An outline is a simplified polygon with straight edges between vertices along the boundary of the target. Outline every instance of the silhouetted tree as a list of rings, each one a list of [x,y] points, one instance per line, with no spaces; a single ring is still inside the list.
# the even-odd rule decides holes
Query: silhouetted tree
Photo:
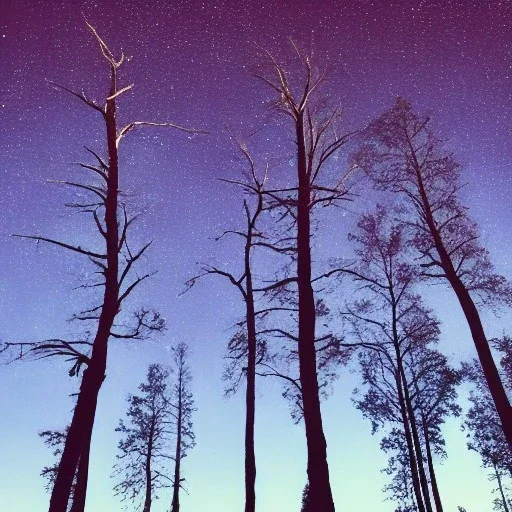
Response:
[[[129,408],[126,414],[127,418],[126,422],[121,420],[116,430],[123,436],[118,445],[120,453],[117,457],[118,461],[115,467],[114,476],[121,477],[121,481],[114,486],[115,495],[121,495],[122,500],[134,501],[142,495],[141,507],[144,512],[150,512],[152,502],[160,488],[170,486],[172,481],[166,473],[172,438],[174,434],[171,426],[174,412],[168,385],[169,371],[158,364],[153,364],[148,367],[146,382],[139,384],[140,395],[130,395],[128,399]]]
[[[475,386],[470,392],[469,400],[471,404],[466,416],[463,427],[467,434],[468,442],[468,448],[478,453],[482,460],[482,467],[490,471],[489,480],[496,481],[498,496],[494,502],[494,510],[508,512],[512,509],[510,489],[506,485],[511,483],[512,471],[512,451],[509,446],[500,425],[499,418],[493,405],[492,399],[478,361],[474,360],[471,364],[465,364],[464,369],[467,377]]]
[[[50,501],[50,512],[66,512],[73,482],[79,464],[83,464],[83,474],[87,473],[89,449],[99,391],[105,376],[107,361],[108,342],[111,337],[122,339],[141,339],[151,331],[163,329],[163,319],[156,313],[143,309],[136,312],[133,326],[114,323],[126,300],[138,284],[150,277],[151,273],[139,274],[129,282],[133,267],[144,255],[150,243],[137,250],[128,245],[128,231],[135,218],[128,215],[119,190],[119,145],[128,133],[139,127],[156,126],[170,127],[191,133],[197,132],[172,123],[158,123],[142,121],[131,122],[119,129],[117,118],[117,101],[120,96],[130,90],[133,86],[119,87],[118,82],[118,71],[124,60],[124,56],[117,60],[93,27],[86,22],[87,26],[98,43],[103,57],[109,65],[109,89],[104,101],[99,103],[89,98],[82,92],[78,93],[57,84],[52,84],[70,93],[101,117],[105,125],[107,158],[103,159],[97,152],[87,149],[95,160],[95,164],[81,163],[80,167],[92,172],[100,182],[89,184],[66,181],[61,182],[89,195],[91,199],[69,205],[91,215],[101,240],[102,249],[93,250],[41,236],[22,236],[30,239],[55,245],[87,257],[94,265],[101,280],[84,286],[104,289],[101,303],[76,315],[75,319],[94,323],[92,338],[71,341],[60,339],[54,339],[39,343],[18,343],[21,358],[28,353],[36,357],[65,356],[74,362],[69,375],[77,375],[85,364],[76,405],[63,450]],[[81,511],[85,505],[86,478],[83,486]]]
[[[470,328],[477,353],[507,440],[512,445],[512,410],[484,331],[476,302],[488,307],[501,302],[511,304],[512,290],[505,278],[495,273],[486,249],[479,244],[477,227],[469,216],[459,197],[460,185],[460,167],[451,154],[444,149],[442,142],[432,131],[430,117],[417,115],[406,100],[399,98],[393,107],[366,128],[365,143],[355,159],[360,166],[366,170],[379,188],[401,194],[407,211],[412,215],[409,225],[412,231],[414,244],[420,255],[424,278],[447,280],[456,295]]]
[[[202,273],[187,281],[187,288],[193,287],[199,278],[209,275],[216,275],[228,280],[240,293],[245,306],[244,320],[237,325],[237,330],[229,341],[227,358],[229,361],[224,378],[230,381],[228,394],[236,391],[243,376],[246,378],[246,389],[245,406],[246,410],[245,431],[245,512],[254,512],[256,500],[255,490],[256,472],[256,465],[254,441],[256,368],[257,362],[265,358],[266,346],[256,332],[257,317],[268,313],[268,311],[257,311],[253,277],[253,267],[252,258],[255,247],[268,245],[258,226],[259,217],[265,209],[263,193],[267,177],[268,166],[266,166],[262,178],[258,177],[255,162],[245,142],[237,140],[238,147],[249,168],[248,181],[222,180],[241,187],[248,196],[243,203],[243,209],[245,220],[245,230],[226,230],[216,239],[219,240],[230,235],[240,237],[244,241],[243,258],[239,275],[211,265],[202,265]]]
[[[388,489],[400,491],[398,497],[407,506],[409,484],[404,476],[402,463],[407,462],[418,511],[432,511],[431,491],[438,511],[443,511],[434,472],[432,448],[444,455],[440,426],[448,414],[458,414],[455,387],[460,379],[459,375],[448,367],[446,358],[429,346],[437,343],[439,332],[438,323],[413,289],[420,277],[411,261],[403,226],[392,222],[386,209],[379,206],[375,213],[363,215],[350,239],[356,243],[357,263],[339,270],[352,276],[357,286],[355,300],[347,306],[344,315],[349,323],[355,342],[345,345],[360,349],[359,358],[364,383],[368,388],[363,398],[356,401],[357,406],[372,423],[372,432],[382,427],[392,426],[392,430],[382,441],[381,446],[384,450],[398,452],[388,467],[388,474],[396,473],[393,483]],[[407,457],[404,457],[403,446],[407,446]],[[429,471],[423,466],[426,459]]]
[[[294,235],[296,275],[286,279],[283,284],[295,283],[297,287],[298,321],[298,334],[288,338],[296,343],[299,366],[301,405],[307,440],[307,470],[309,487],[306,510],[310,512],[333,512],[334,508],[328,470],[326,442],[323,429],[317,371],[316,325],[316,302],[312,284],[311,251],[311,214],[314,206],[328,206],[348,197],[347,178],[351,171],[337,179],[334,185],[322,183],[324,170],[347,140],[349,136],[339,134],[341,111],[338,107],[330,111],[324,106],[325,98],[319,93],[326,77],[314,68],[308,55],[302,53],[294,46],[304,70],[302,83],[295,88],[290,82],[288,72],[267,50],[261,50],[263,65],[253,74],[265,83],[275,95],[272,106],[290,120],[296,149],[296,175],[293,186],[271,190],[267,189],[266,193],[291,221],[291,231]]]
[[[176,376],[172,394],[173,421],[172,424],[176,437],[174,457],[173,488],[172,500],[170,512],[179,512],[180,507],[179,494],[182,484],[185,480],[182,476],[182,470],[181,465],[183,460],[191,449],[195,446],[195,436],[193,431],[192,418],[192,414],[195,410],[193,396],[190,386],[191,385],[192,377],[189,365],[189,349],[186,343],[180,342],[173,350],[173,368]]]

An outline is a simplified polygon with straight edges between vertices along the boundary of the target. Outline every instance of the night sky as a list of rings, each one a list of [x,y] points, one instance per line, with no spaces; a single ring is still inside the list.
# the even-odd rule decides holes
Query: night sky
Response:
[[[132,132],[121,145],[121,185],[147,213],[135,231],[136,241],[155,240],[143,266],[159,272],[138,291],[132,302],[156,308],[167,318],[168,331],[150,342],[111,342],[107,378],[101,391],[92,447],[88,511],[120,510],[119,499],[112,496],[110,475],[118,438],[113,429],[124,412],[127,393],[134,392],[151,362],[169,360],[169,344],[181,340],[190,342],[197,412],[195,418],[197,446],[183,464],[189,493],[182,498],[183,511],[220,512],[243,508],[243,395],[223,399],[222,359],[231,326],[243,311],[235,292],[221,282],[205,281],[184,296],[179,296],[197,261],[216,262],[232,269],[239,257],[234,244],[215,243],[213,236],[242,222],[241,195],[215,178],[239,176],[240,164],[224,127],[246,136],[258,129],[258,151],[289,157],[292,153],[290,125],[266,110],[271,93],[249,74],[258,62],[256,44],[269,49],[287,66],[294,66],[289,37],[306,49],[313,48],[317,64],[330,70],[327,92],[344,105],[347,131],[361,128],[401,95],[410,100],[418,111],[432,110],[437,128],[464,167],[464,199],[481,228],[482,238],[499,272],[512,279],[510,247],[512,236],[512,3],[508,1],[370,1],[247,1],[126,1],[112,2],[0,0],[0,341],[34,341],[77,331],[67,319],[88,302],[77,286],[89,270],[86,261],[55,248],[10,237],[14,233],[47,235],[85,245],[94,235],[82,217],[63,207],[74,192],[45,183],[47,179],[81,178],[74,162],[87,159],[84,144],[102,152],[104,136],[100,117],[77,100],[49,86],[48,79],[103,99],[108,85],[108,68],[82,18],[86,16],[117,56],[122,49],[129,59],[120,72],[121,85],[136,85],[118,101],[120,125],[133,120],[169,121],[209,131],[209,136],[194,136],[162,128]],[[36,432],[66,426],[79,380],[67,377],[66,364],[57,360],[0,366],[0,511],[44,510],[48,500],[39,471],[53,459]],[[358,376],[345,369],[323,409],[334,498],[339,512],[392,512],[393,506],[380,491],[387,478],[379,471],[387,463],[369,426],[349,401]],[[261,382],[257,399],[256,440],[258,509],[267,512],[297,512],[305,479],[305,440],[301,425],[294,426],[277,383]],[[470,512],[490,512],[492,497],[477,455],[467,452],[459,420],[449,420],[444,429],[449,460],[438,467],[438,482],[448,512],[462,505]],[[442,350],[456,361],[474,356],[469,333],[450,294],[438,287],[424,290],[443,323]],[[373,205],[364,183],[349,211],[333,222],[316,255],[317,261],[348,254],[346,235],[358,214]],[[489,337],[511,328],[507,310],[499,316],[483,316]],[[156,512],[166,510],[167,494],[153,507]]]

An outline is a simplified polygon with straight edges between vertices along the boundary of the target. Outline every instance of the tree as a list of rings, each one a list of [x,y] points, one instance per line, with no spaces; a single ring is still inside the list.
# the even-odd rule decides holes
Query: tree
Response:
[[[170,512],[179,512],[180,507],[179,492],[182,484],[185,480],[182,476],[182,461],[188,454],[189,450],[195,446],[195,436],[193,431],[192,418],[192,414],[195,410],[194,405],[193,395],[190,388],[192,377],[188,361],[189,357],[189,349],[186,343],[180,342],[173,350],[173,365],[176,376],[176,380],[173,388],[172,402],[173,414],[172,414],[174,430],[176,434],[176,440],[174,458],[173,489],[172,500]]]
[[[478,243],[478,230],[459,198],[460,185],[460,166],[444,148],[441,140],[432,132],[430,116],[421,116],[414,113],[409,103],[399,97],[394,106],[369,125],[365,133],[365,142],[354,159],[371,177],[378,188],[392,191],[401,195],[407,212],[413,220],[408,221],[413,237],[414,244],[420,255],[424,278],[446,280],[456,295],[468,323],[478,356],[507,440],[512,446],[512,410],[485,334],[477,305],[492,306],[501,303],[511,304],[512,290],[505,278],[495,273],[487,251]]]
[[[168,386],[169,371],[158,364],[153,364],[148,367],[146,382],[139,384],[140,395],[130,395],[128,401],[127,422],[121,420],[116,430],[122,434],[118,447],[120,453],[117,457],[118,461],[115,467],[114,476],[121,476],[121,481],[114,486],[115,495],[121,495],[123,500],[135,501],[138,497],[142,495],[141,507],[144,512],[150,512],[152,503],[161,487],[169,487],[172,481],[166,473],[173,431],[171,427],[174,412]]]
[[[283,284],[295,283],[297,287],[298,319],[298,334],[295,338],[299,365],[301,400],[307,443],[307,470],[309,487],[306,508],[307,512],[334,512],[334,506],[330,484],[327,457],[327,446],[323,429],[317,371],[316,325],[316,303],[313,289],[311,243],[311,214],[315,206],[327,206],[348,198],[347,180],[351,170],[336,181],[334,185],[322,183],[323,171],[348,139],[349,134],[339,135],[341,112],[339,108],[328,110],[320,91],[326,77],[313,67],[310,57],[302,53],[293,45],[304,69],[302,85],[298,85],[299,93],[294,91],[285,68],[267,50],[262,50],[263,66],[253,74],[267,85],[276,96],[271,105],[290,121],[296,146],[296,176],[293,186],[266,191],[266,193],[291,221],[294,235],[296,275],[285,280]]]
[[[346,345],[359,350],[359,361],[366,392],[355,404],[371,422],[373,434],[380,428],[390,427],[391,431],[382,439],[381,446],[384,451],[394,453],[385,472],[394,475],[392,484],[387,487],[407,508],[411,502],[409,488],[413,488],[415,501],[419,511],[432,511],[431,492],[438,512],[442,509],[433,463],[433,446],[437,453],[444,455],[443,442],[440,428],[446,416],[458,413],[455,388],[461,377],[447,365],[447,358],[431,347],[437,343],[439,335],[438,322],[414,290],[420,276],[411,260],[404,226],[391,221],[389,211],[378,205],[376,212],[363,215],[357,225],[357,230],[348,237],[356,244],[357,264],[347,266],[339,271],[351,276],[357,286],[353,302],[347,306],[344,315],[350,326],[354,342]]]
[[[244,159],[249,167],[249,180],[245,182],[229,180],[223,180],[241,187],[251,197],[244,199],[243,206],[246,226],[244,230],[226,230],[216,240],[228,235],[234,235],[244,240],[242,268],[240,276],[211,265],[202,265],[202,273],[186,282],[189,290],[199,278],[209,275],[215,275],[226,279],[240,293],[245,306],[244,320],[238,324],[237,332],[233,335],[228,344],[228,353],[227,358],[231,361],[225,374],[231,382],[231,391],[236,391],[243,375],[246,379],[245,423],[245,512],[254,512],[256,500],[255,488],[256,474],[256,463],[254,442],[256,371],[257,362],[262,360],[266,351],[265,344],[258,339],[256,328],[257,317],[268,313],[268,311],[257,311],[253,278],[252,254],[256,247],[267,245],[264,236],[257,226],[260,216],[265,209],[263,198],[263,192],[267,176],[268,165],[262,178],[258,177],[255,163],[245,143],[239,140],[237,144]],[[251,199],[255,201],[251,206]]]
[[[507,489],[507,480],[509,483],[512,476],[512,452],[500,427],[499,418],[493,405],[492,399],[478,361],[474,360],[471,364],[464,364],[464,372],[469,381],[473,383],[473,388],[470,392],[469,400],[471,405],[467,412],[463,426],[463,430],[467,433],[467,441],[468,449],[475,451],[480,455],[482,462],[482,467],[490,471],[489,480],[496,480],[498,496],[494,502],[494,510],[508,512],[512,509],[510,489]]]
[[[93,150],[86,149],[96,159],[94,164],[85,163],[79,164],[81,168],[91,171],[100,183],[86,184],[68,181],[61,182],[89,195],[91,199],[69,205],[92,216],[103,249],[93,250],[46,237],[19,235],[26,238],[58,246],[87,257],[94,265],[101,280],[84,286],[103,290],[103,296],[99,304],[76,315],[75,319],[93,323],[91,338],[76,340],[51,339],[40,343],[16,343],[20,348],[20,358],[28,353],[36,357],[65,356],[74,362],[69,375],[78,375],[80,370],[84,366],[78,397],[62,454],[50,501],[49,512],[66,512],[74,478],[79,465],[83,466],[82,474],[87,475],[89,456],[89,449],[99,392],[105,377],[109,338],[138,339],[145,337],[149,331],[162,330],[165,322],[157,313],[142,309],[135,313],[135,324],[124,330],[118,330],[123,324],[116,325],[115,321],[126,300],[137,286],[151,276],[151,273],[139,274],[130,282],[134,266],[145,254],[152,242],[135,251],[128,243],[128,231],[136,217],[129,216],[119,189],[119,145],[126,135],[137,128],[152,126],[170,127],[190,133],[199,133],[172,123],[160,123],[141,121],[131,122],[119,129],[117,118],[117,102],[119,97],[131,89],[132,85],[121,88],[118,84],[118,71],[124,60],[124,56],[117,60],[103,40],[92,26],[86,21],[87,28],[92,32],[109,67],[109,90],[102,104],[92,100],[83,93],[79,93],[57,84],[52,84],[70,93],[99,115],[104,123],[106,134],[107,159],[103,158]],[[81,511],[85,505],[86,478],[81,498]]]

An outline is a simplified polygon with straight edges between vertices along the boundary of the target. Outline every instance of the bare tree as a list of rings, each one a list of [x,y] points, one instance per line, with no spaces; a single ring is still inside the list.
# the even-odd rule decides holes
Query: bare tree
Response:
[[[151,364],[148,369],[146,381],[139,385],[140,395],[130,395],[128,401],[127,422],[121,420],[116,430],[122,433],[123,437],[120,441],[118,446],[120,453],[117,457],[118,461],[114,469],[114,476],[122,478],[114,487],[115,495],[121,495],[123,500],[129,500],[133,502],[138,498],[142,497],[140,508],[144,512],[150,512],[152,503],[157,496],[158,489],[171,486],[172,481],[166,474],[173,431],[171,427],[174,412],[168,385],[169,371],[158,364]]]
[[[92,33],[109,68],[109,91],[101,104],[80,93],[54,83],[53,85],[70,93],[99,115],[105,124],[107,155],[106,160],[93,150],[87,149],[96,161],[92,164],[81,162],[80,167],[93,173],[100,183],[86,184],[68,181],[59,182],[90,195],[92,199],[70,204],[80,211],[91,215],[104,248],[99,250],[90,249],[42,236],[22,236],[27,238],[61,247],[86,257],[93,263],[101,280],[84,286],[103,289],[103,297],[99,304],[76,315],[75,319],[94,323],[93,336],[77,340],[52,339],[41,343],[18,343],[21,357],[28,354],[37,357],[66,356],[74,363],[69,373],[76,376],[85,365],[75,408],[63,450],[50,502],[50,512],[66,512],[73,482],[79,463],[87,474],[89,448],[99,391],[105,376],[109,338],[126,339],[141,339],[150,331],[163,329],[163,319],[156,313],[143,309],[136,312],[134,325],[115,324],[115,320],[126,300],[137,286],[151,276],[151,273],[138,274],[130,280],[135,265],[145,254],[151,243],[145,244],[142,248],[135,250],[128,244],[128,231],[135,219],[128,214],[119,189],[119,145],[129,132],[139,127],[158,126],[175,128],[190,133],[198,133],[173,123],[160,123],[141,121],[130,122],[120,129],[117,123],[117,99],[131,89],[132,85],[122,87],[118,85],[118,72],[124,60],[124,56],[117,60],[103,40],[92,26],[86,22],[88,28]],[[86,478],[84,483],[82,511],[85,504]]]
[[[245,413],[245,512],[254,512],[256,501],[255,487],[256,475],[256,463],[254,442],[256,371],[257,363],[263,360],[266,350],[265,344],[257,334],[256,325],[258,316],[268,315],[270,309],[257,311],[254,287],[252,256],[255,248],[269,245],[258,226],[259,217],[266,208],[263,195],[268,169],[267,165],[261,179],[258,175],[255,162],[245,142],[238,140],[238,147],[249,169],[247,181],[222,180],[241,187],[247,196],[243,203],[243,209],[245,220],[245,230],[226,230],[216,239],[219,240],[229,235],[240,237],[244,242],[242,269],[239,275],[211,265],[202,265],[201,274],[188,281],[187,288],[192,287],[199,278],[209,275],[219,276],[226,280],[240,293],[245,306],[244,320],[237,325],[237,330],[228,343],[228,353],[227,358],[230,362],[225,373],[225,378],[230,381],[230,392],[236,392],[243,375],[246,381]]]
[[[185,480],[182,476],[182,460],[186,457],[188,453],[195,445],[195,436],[192,427],[192,414],[195,410],[194,405],[193,395],[190,388],[192,377],[189,365],[189,349],[186,343],[180,342],[173,350],[173,365],[176,376],[176,380],[173,390],[172,398],[173,418],[172,423],[176,436],[176,440],[174,457],[173,490],[171,507],[170,512],[179,512],[180,507],[179,494]]]
[[[417,115],[406,100],[399,98],[393,107],[371,124],[366,131],[365,143],[356,156],[357,163],[367,171],[379,188],[396,192],[403,197],[407,209],[413,216],[409,224],[414,236],[414,244],[419,252],[424,278],[448,281],[458,300],[469,326],[478,356],[507,440],[512,446],[512,410],[483,328],[477,305],[490,306],[500,303],[511,304],[512,288],[504,277],[496,274],[490,261],[488,252],[479,244],[477,228],[459,199],[460,183],[460,167],[449,152],[443,149],[442,141],[433,134],[430,117]]]
[[[302,84],[297,86],[298,92],[291,85],[288,72],[268,51],[261,49],[263,63],[261,68],[253,74],[267,85],[276,96],[271,106],[290,120],[296,145],[296,177],[292,186],[273,190],[267,189],[266,193],[291,221],[295,232],[296,263],[296,276],[284,281],[296,283],[298,302],[298,334],[297,339],[301,396],[307,443],[307,460],[308,487],[306,511],[334,512],[327,459],[327,446],[323,429],[317,372],[316,328],[316,303],[312,284],[311,237],[311,214],[314,206],[327,206],[348,198],[347,180],[351,170],[335,180],[334,185],[326,184],[323,172],[348,139],[349,134],[341,135],[339,131],[341,112],[339,108],[327,110],[320,92],[326,77],[314,68],[308,55],[301,53],[294,44],[295,51],[304,69]]]

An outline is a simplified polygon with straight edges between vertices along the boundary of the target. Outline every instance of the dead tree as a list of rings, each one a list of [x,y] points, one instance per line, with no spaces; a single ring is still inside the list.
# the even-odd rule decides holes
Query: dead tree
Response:
[[[188,362],[189,356],[189,349],[187,344],[180,342],[173,350],[173,367],[176,377],[176,382],[173,388],[172,405],[172,417],[171,424],[176,435],[176,440],[174,456],[174,470],[172,479],[173,485],[172,499],[170,512],[179,512],[180,506],[179,494],[185,480],[182,476],[182,461],[187,455],[189,450],[195,446],[195,436],[192,427],[192,414],[195,410],[193,396],[190,387],[192,377]]]
[[[303,54],[294,45],[297,55],[304,67],[303,80],[300,92],[295,92],[290,84],[287,71],[268,51],[262,50],[263,66],[254,75],[266,84],[276,96],[272,106],[290,120],[296,145],[296,175],[293,186],[266,191],[267,196],[292,219],[295,230],[296,258],[296,278],[298,305],[298,332],[297,341],[302,405],[307,441],[307,472],[309,485],[307,511],[334,512],[327,459],[327,447],[323,429],[317,373],[317,351],[315,345],[316,304],[312,283],[311,250],[311,214],[314,206],[327,206],[348,198],[347,179],[351,172],[345,173],[332,185],[322,183],[323,173],[327,165],[348,139],[349,135],[342,135],[338,132],[341,113],[339,107],[329,111],[322,107],[320,91],[325,77],[314,68],[308,55]]]
[[[70,374],[77,375],[80,369],[85,366],[75,408],[60,462],[50,502],[49,512],[66,512],[72,485],[81,460],[87,468],[90,438],[93,426],[98,395],[106,372],[108,344],[110,338],[125,339],[143,338],[149,331],[163,329],[163,321],[158,314],[142,309],[135,314],[135,325],[124,329],[119,324],[116,329],[115,319],[133,290],[152,273],[138,274],[130,280],[135,265],[149,249],[150,243],[137,250],[129,246],[127,236],[129,228],[135,218],[128,215],[125,205],[120,201],[119,180],[119,145],[128,133],[139,127],[156,126],[169,127],[190,133],[198,133],[173,123],[160,123],[141,121],[131,122],[118,129],[117,102],[120,96],[131,89],[132,85],[124,87],[118,85],[118,71],[124,60],[124,55],[118,61],[93,27],[86,22],[88,28],[92,33],[109,68],[109,89],[104,101],[100,104],[81,93],[56,84],[52,84],[70,93],[100,116],[105,125],[107,158],[103,159],[98,153],[88,149],[96,162],[79,164],[81,168],[91,171],[99,179],[99,184],[85,184],[68,181],[59,182],[91,195],[91,200],[70,205],[92,216],[103,246],[102,250],[92,250],[43,236],[22,236],[27,238],[61,247],[86,257],[94,264],[101,281],[89,285],[98,288],[103,287],[103,296],[100,304],[77,315],[75,319],[94,322],[94,334],[91,339],[69,341],[60,339],[34,344],[18,344],[22,356],[25,349],[37,357],[60,355],[69,357],[74,362]],[[82,498],[85,503],[85,487]]]
[[[245,219],[245,230],[226,230],[216,240],[230,235],[240,237],[244,242],[242,270],[239,276],[214,266],[202,266],[202,273],[188,281],[187,288],[191,287],[201,278],[208,275],[220,276],[228,281],[240,294],[245,306],[245,316],[229,343],[227,357],[230,362],[226,374],[231,382],[231,391],[236,391],[242,377],[246,378],[245,415],[245,512],[254,512],[256,500],[255,488],[256,474],[256,462],[254,441],[256,372],[257,363],[263,360],[266,350],[264,342],[258,337],[256,328],[257,317],[268,314],[270,310],[257,311],[253,279],[252,255],[255,248],[267,245],[266,239],[258,226],[259,217],[266,208],[263,197],[263,193],[267,178],[268,165],[259,179],[254,160],[245,143],[239,140],[238,147],[249,168],[248,181],[222,180],[241,187],[248,196],[244,201],[243,208]]]
[[[150,512],[153,500],[158,498],[158,490],[170,486],[173,481],[165,474],[169,457],[169,450],[174,433],[171,427],[174,412],[172,404],[172,400],[168,387],[169,371],[158,364],[151,364],[148,369],[146,381],[139,385],[140,395],[130,395],[128,399],[129,406],[126,415],[127,421],[121,420],[115,431],[121,432],[123,436],[118,445],[119,450],[113,476],[122,478],[114,487],[115,495],[121,495],[123,501],[128,500],[134,502],[137,498],[141,497],[140,507],[143,512]]]
[[[501,302],[511,305],[512,289],[504,277],[496,274],[490,260],[488,252],[478,242],[477,228],[459,199],[460,183],[460,167],[451,154],[443,149],[441,140],[436,137],[432,131],[430,117],[415,114],[407,101],[399,98],[393,107],[367,127],[365,142],[354,159],[371,177],[378,188],[392,191],[401,195],[409,215],[408,222],[414,237],[413,241],[419,253],[424,278],[446,280],[454,292],[468,323],[478,356],[507,440],[512,446],[512,410],[484,331],[477,304],[494,305]]]

